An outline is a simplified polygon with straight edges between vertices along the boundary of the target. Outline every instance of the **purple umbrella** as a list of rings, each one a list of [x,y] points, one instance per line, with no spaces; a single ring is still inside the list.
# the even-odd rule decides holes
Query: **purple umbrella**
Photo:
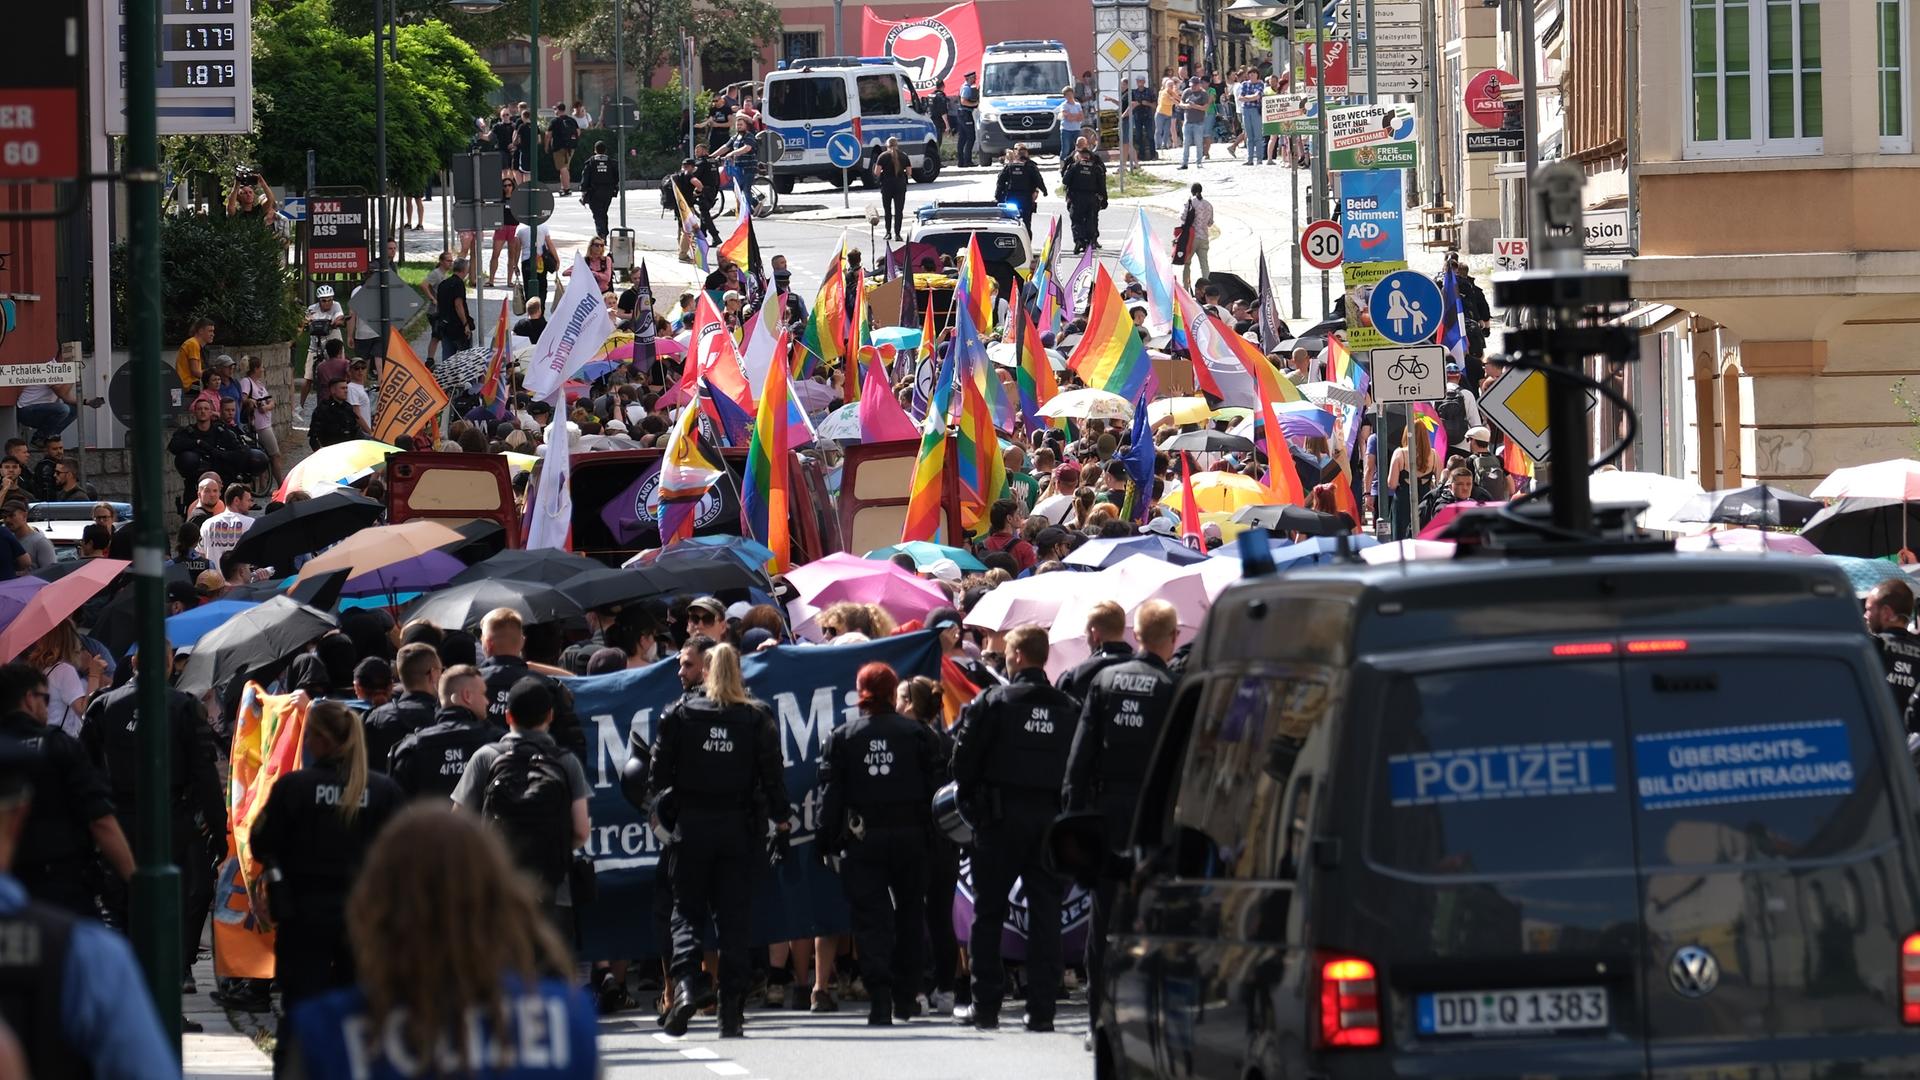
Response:
[[[47,581],[31,576],[20,576],[0,583],[0,629],[12,623],[32,597],[47,585]]]
[[[427,591],[447,585],[454,575],[467,568],[466,564],[446,551],[431,550],[421,554],[365,572],[350,579],[342,590],[342,596],[354,597]]]

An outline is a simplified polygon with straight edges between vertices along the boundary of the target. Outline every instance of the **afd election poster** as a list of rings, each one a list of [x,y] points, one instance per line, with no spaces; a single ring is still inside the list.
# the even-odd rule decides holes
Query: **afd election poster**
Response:
[[[818,763],[824,741],[831,729],[857,716],[855,674],[867,662],[887,662],[902,676],[940,677],[936,635],[924,631],[857,646],[784,646],[746,657],[743,666],[748,691],[769,705],[781,736],[788,791],[799,819],[790,855],[776,870],[758,862],[753,875],[755,944],[845,932],[850,923],[840,880],[820,862],[815,840],[819,812]],[[660,863],[660,840],[620,791],[619,776],[627,757],[630,731],[637,728],[651,746],[660,713],[682,694],[674,657],[642,669],[564,680],[574,695],[576,712],[588,736],[591,833],[586,852],[595,860],[599,896],[579,910],[580,956],[598,958],[631,957],[657,954],[653,917],[655,884]]]
[[[974,0],[967,0],[931,15],[896,21],[878,18],[871,7],[863,8],[863,56],[887,56],[906,70],[920,93],[930,93],[939,84],[951,95],[958,95],[966,72],[979,70],[983,44],[978,13]]]
[[[1397,262],[1406,259],[1403,226],[1404,204],[1403,172],[1398,170],[1344,172],[1338,174],[1341,203],[1340,221],[1344,230],[1343,259],[1354,262]]]

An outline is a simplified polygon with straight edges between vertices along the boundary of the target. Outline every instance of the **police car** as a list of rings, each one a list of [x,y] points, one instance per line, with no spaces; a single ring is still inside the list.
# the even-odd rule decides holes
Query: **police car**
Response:
[[[1058,111],[1064,101],[1063,88],[1073,82],[1066,45],[1056,40],[1013,40],[988,45],[983,51],[981,66],[981,100],[977,115],[977,145],[981,153],[992,160],[1016,144],[1046,153],[1059,152]]]
[[[850,132],[862,148],[861,160],[851,169],[851,178],[872,184],[871,165],[890,137],[896,138],[914,165],[914,179],[925,184],[937,179],[941,166],[938,135],[907,71],[888,58],[832,57],[794,61],[790,66],[767,74],[764,90],[763,122],[781,139],[782,153],[770,170],[778,192],[790,194],[796,181],[805,178],[838,182],[843,171],[829,160],[828,142],[836,133]]]

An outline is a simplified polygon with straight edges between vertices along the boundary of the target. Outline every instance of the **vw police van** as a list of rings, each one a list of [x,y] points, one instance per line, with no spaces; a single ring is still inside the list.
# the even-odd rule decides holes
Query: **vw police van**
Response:
[[[1058,111],[1064,100],[1063,89],[1074,81],[1066,45],[1056,40],[1013,40],[988,45],[983,51],[980,82],[981,100],[977,115],[977,149],[991,161],[1013,146],[1023,145],[1036,152],[1055,154],[1059,150]]]
[[[888,58],[830,57],[795,61],[787,68],[769,73],[765,81],[763,118],[768,128],[779,135],[784,149],[770,169],[777,191],[789,194],[798,178],[816,178],[838,183],[842,170],[829,161],[827,141],[838,132],[851,132],[863,147],[862,159],[849,173],[864,184],[872,184],[871,165],[889,137],[896,137],[914,164],[914,179],[925,184],[937,179],[941,166],[937,132],[907,72]]]

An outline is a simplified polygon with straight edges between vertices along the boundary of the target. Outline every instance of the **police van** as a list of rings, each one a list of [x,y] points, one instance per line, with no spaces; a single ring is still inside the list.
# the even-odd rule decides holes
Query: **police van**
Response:
[[[1247,579],[1223,592],[1207,617],[1147,772],[1127,852],[1105,852],[1099,817],[1065,816],[1053,831],[1055,861],[1086,882],[1102,876],[1117,891],[1100,1010],[1092,1019],[1097,1077],[1501,1077],[1662,1078],[1920,1076],[1920,790],[1882,669],[1844,575],[1817,560],[1604,552],[1584,557],[1499,555],[1386,565],[1337,565]]]
[[[983,49],[976,139],[979,152],[992,160],[1016,144],[1043,153],[1059,152],[1058,111],[1064,101],[1063,89],[1074,81],[1066,45],[1056,40],[1014,40],[992,44]]]
[[[827,142],[836,133],[850,132],[862,146],[862,156],[849,175],[867,185],[874,183],[870,167],[889,137],[896,137],[914,165],[914,180],[928,184],[937,178],[941,167],[938,134],[906,70],[888,58],[835,57],[799,60],[766,76],[763,96],[765,125],[781,138],[782,153],[770,168],[777,191],[790,194],[796,181],[803,178],[839,181],[843,171],[828,159]]]

